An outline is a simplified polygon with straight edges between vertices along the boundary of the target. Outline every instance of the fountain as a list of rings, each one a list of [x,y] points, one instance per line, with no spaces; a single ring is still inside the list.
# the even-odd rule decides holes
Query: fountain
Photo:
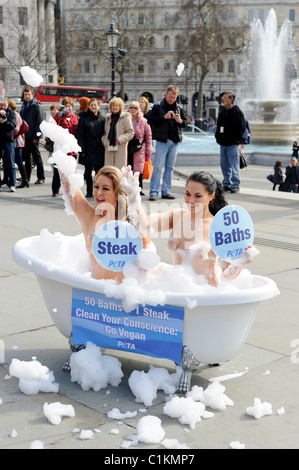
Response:
[[[289,20],[285,20],[279,32],[277,26],[277,20],[275,10],[270,9],[264,27],[259,19],[252,22],[251,27],[250,48],[251,46],[249,64],[250,68],[249,77],[249,86],[250,92],[253,97],[245,102],[254,107],[255,116],[256,120],[250,120],[251,136],[252,134],[251,143],[261,145],[291,145],[293,141],[297,139],[299,135],[299,122],[292,121],[292,116],[285,121],[279,120],[280,115],[285,114],[292,104],[291,93],[286,91],[285,80],[285,72],[287,61],[292,62],[293,53],[292,38],[292,28]]]

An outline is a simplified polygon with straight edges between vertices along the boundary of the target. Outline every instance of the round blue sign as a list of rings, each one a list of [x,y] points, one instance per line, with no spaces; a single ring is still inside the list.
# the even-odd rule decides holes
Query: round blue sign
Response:
[[[252,220],[249,214],[241,207],[234,205],[230,205],[223,208],[216,214],[211,225],[209,236],[212,248],[215,254],[221,258],[228,261],[239,259],[242,255],[245,249],[253,244],[254,236],[254,228]]]
[[[93,253],[98,263],[102,265],[103,267],[112,271],[122,271],[127,263],[135,259],[142,248],[142,240],[140,234],[132,225],[127,222],[115,220],[107,223],[98,229],[94,236],[92,246]]]

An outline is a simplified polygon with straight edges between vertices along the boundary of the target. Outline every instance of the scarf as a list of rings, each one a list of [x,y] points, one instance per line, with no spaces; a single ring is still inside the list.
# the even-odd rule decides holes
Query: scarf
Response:
[[[115,146],[116,144],[116,140],[117,136],[116,131],[116,125],[119,119],[121,112],[120,110],[119,112],[115,114],[111,114],[111,121],[110,128],[108,136],[108,138],[110,145]]]

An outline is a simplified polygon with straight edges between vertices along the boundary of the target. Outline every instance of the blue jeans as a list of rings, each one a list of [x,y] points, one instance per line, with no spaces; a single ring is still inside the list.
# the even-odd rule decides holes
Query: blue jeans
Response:
[[[15,151],[14,142],[9,142],[5,143],[1,143],[0,146],[0,155],[3,149],[3,166],[7,168],[8,172],[9,183],[9,187],[15,186],[16,184],[16,180],[15,159]]]
[[[231,188],[239,188],[240,184],[240,174],[239,151],[239,145],[232,145],[228,146],[220,146],[220,165],[222,172],[223,176],[223,180],[222,185]]]
[[[156,146],[154,163],[153,168],[153,173],[150,182],[150,195],[158,196],[159,191],[161,171],[164,164],[165,167],[162,184],[161,194],[164,196],[169,194],[171,190],[173,168],[176,160],[178,144],[168,139],[166,143],[162,142],[156,141]]]

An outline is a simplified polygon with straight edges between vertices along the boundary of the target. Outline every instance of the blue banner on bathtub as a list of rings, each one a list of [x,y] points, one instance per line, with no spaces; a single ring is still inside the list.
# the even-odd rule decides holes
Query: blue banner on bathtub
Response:
[[[86,291],[73,288],[72,301],[72,343],[77,344],[85,344],[89,341],[101,347],[112,349],[123,350],[154,357],[169,359],[177,363],[181,363],[184,312],[183,307],[169,305],[161,306],[140,305],[134,310],[128,313],[123,310],[122,301],[114,298],[108,298],[103,294]]]

